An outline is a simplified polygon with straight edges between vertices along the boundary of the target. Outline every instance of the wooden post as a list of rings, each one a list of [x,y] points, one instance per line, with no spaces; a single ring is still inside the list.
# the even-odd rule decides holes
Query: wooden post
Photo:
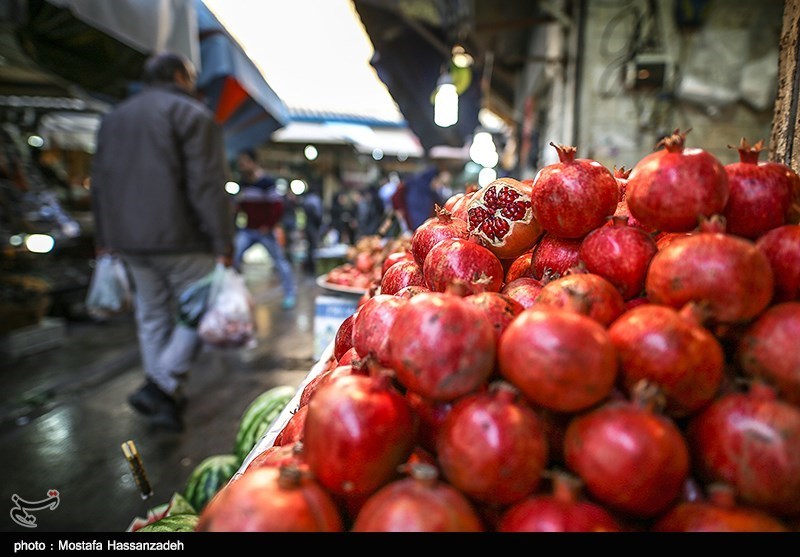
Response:
[[[800,111],[800,0],[785,0],[784,14],[781,34],[778,79],[778,87],[771,133],[769,159],[789,165],[795,171],[800,173]]]

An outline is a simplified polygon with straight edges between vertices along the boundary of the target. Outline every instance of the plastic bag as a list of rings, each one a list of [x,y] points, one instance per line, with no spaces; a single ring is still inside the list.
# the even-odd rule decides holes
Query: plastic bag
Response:
[[[213,271],[189,285],[181,294],[178,301],[178,319],[179,323],[192,328],[197,328],[202,317],[207,309],[213,284],[219,281],[224,270],[224,266],[218,265]]]
[[[104,320],[114,316],[126,313],[132,309],[133,305],[132,291],[124,263],[116,256],[109,254],[105,254],[98,257],[90,282],[85,302],[87,311],[92,318],[98,320]]]
[[[212,283],[207,309],[200,319],[198,326],[198,334],[203,341],[215,346],[225,348],[234,348],[244,346],[255,339],[254,301],[242,275],[231,267],[225,267]]]

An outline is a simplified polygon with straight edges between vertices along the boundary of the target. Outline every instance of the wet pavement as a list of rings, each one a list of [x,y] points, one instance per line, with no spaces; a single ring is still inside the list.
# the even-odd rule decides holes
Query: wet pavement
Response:
[[[269,263],[246,265],[244,274],[257,303],[257,344],[253,347],[234,349],[203,348],[187,386],[188,404],[185,415],[186,431],[179,433],[151,430],[145,420],[126,404],[127,396],[144,381],[132,317],[126,316],[102,323],[87,321],[65,323],[65,338],[60,346],[11,361],[0,361],[4,379],[0,402],[0,473],[3,477],[0,508],[5,504],[9,512],[0,512],[0,531],[34,532],[14,523],[10,517],[14,496],[29,501],[43,500],[53,488],[59,492],[59,506],[36,511],[36,531],[59,532],[123,532],[136,516],[145,516],[148,509],[167,502],[173,493],[182,491],[189,474],[200,461],[211,455],[231,453],[240,417],[251,401],[264,390],[279,385],[299,386],[314,365],[314,321],[316,296],[332,294],[316,285],[315,278],[296,269],[299,302],[293,310],[281,309],[282,291]],[[149,499],[142,499],[120,446],[130,439],[136,444],[154,493]]]

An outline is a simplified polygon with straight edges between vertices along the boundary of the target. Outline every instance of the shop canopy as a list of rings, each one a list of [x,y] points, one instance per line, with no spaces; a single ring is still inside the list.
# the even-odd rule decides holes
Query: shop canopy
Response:
[[[169,50],[185,54],[199,69],[198,88],[224,129],[227,151],[231,157],[241,148],[267,141],[271,133],[288,123],[286,107],[239,45],[200,0],[30,0],[16,31],[17,38],[22,49],[38,66],[77,85],[96,97],[111,102],[119,101],[138,87],[144,60],[154,52]]]

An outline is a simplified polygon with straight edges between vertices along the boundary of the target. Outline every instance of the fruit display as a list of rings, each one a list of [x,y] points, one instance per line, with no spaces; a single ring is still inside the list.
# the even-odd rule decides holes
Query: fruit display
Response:
[[[346,255],[346,262],[331,269],[320,278],[320,285],[327,287],[342,287],[356,291],[366,291],[380,282],[383,275],[383,265],[387,258],[391,255],[395,258],[407,251],[410,246],[410,238],[403,236],[395,238],[386,238],[376,235],[363,236],[356,241],[355,245],[348,247]]]
[[[219,454],[209,456],[199,463],[189,475],[184,486],[183,495],[196,511],[200,512],[214,495],[227,484],[236,473],[240,466],[242,461],[236,454]]]
[[[757,146],[741,141],[742,164],[725,166],[706,150],[686,145],[687,133],[676,131],[630,170],[613,172],[594,160],[577,158],[575,147],[554,144],[560,159],[526,182],[505,177],[448,201],[414,232],[409,244],[384,257],[374,276],[376,287],[341,325],[332,344],[273,428],[280,431],[272,446],[258,445],[249,456],[249,464],[200,513],[197,531],[468,531],[501,532],[800,531],[800,297],[800,230],[794,172],[788,166],[757,163]],[[777,214],[769,188],[779,188],[782,203]],[[738,234],[726,228],[726,211],[737,223]],[[766,179],[752,179],[763,166]]]
[[[291,386],[281,385],[267,390],[256,397],[248,406],[240,419],[233,450],[240,464],[242,463],[276,418],[294,395],[295,391]]]

